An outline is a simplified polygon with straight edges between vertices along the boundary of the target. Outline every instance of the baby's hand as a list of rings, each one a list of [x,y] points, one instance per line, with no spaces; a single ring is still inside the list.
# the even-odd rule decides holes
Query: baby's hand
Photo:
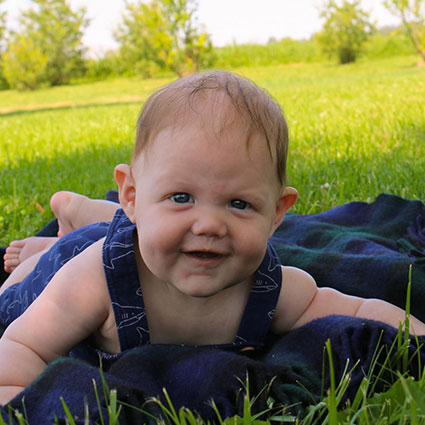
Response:
[[[19,326],[20,317],[7,328],[0,340],[0,403],[4,405],[19,393],[43,372],[47,365],[37,352],[32,349],[26,344],[19,342],[20,335],[16,330]]]

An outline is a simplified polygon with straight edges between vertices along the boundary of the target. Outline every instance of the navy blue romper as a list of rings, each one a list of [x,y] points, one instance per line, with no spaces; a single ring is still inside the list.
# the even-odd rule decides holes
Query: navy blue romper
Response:
[[[135,227],[120,208],[116,213],[111,223],[99,223],[81,228],[63,237],[46,253],[42,256],[34,270],[21,282],[8,288],[0,297],[0,323],[6,326],[22,314],[25,310],[37,297],[45,287],[59,268],[76,255],[101,238],[106,236],[103,246],[103,265],[116,322],[121,352],[150,342],[146,312],[139,280],[133,241]],[[232,344],[216,345],[211,347],[240,350],[244,347],[261,347],[265,341],[281,289],[282,275],[279,259],[273,247],[268,243],[266,254],[256,274],[256,279],[251,291],[235,340]],[[91,363],[97,364],[100,355],[105,361],[117,359],[122,353],[111,355],[89,347],[84,341],[70,352],[70,356],[83,358]]]

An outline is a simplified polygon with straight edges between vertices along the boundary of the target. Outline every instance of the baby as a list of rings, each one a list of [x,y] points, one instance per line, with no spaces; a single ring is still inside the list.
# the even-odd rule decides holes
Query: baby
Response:
[[[0,341],[0,403],[6,403],[39,376],[49,363],[82,345],[94,347],[107,357],[142,344],[182,344],[196,346],[230,347],[238,350],[261,347],[268,333],[282,334],[324,315],[341,314],[381,320],[397,327],[406,318],[403,311],[385,301],[348,296],[328,288],[318,288],[310,275],[297,268],[281,266],[274,250],[268,240],[297,198],[297,190],[284,184],[288,139],[287,126],[279,105],[253,83],[227,72],[214,72],[180,79],[159,90],[145,104],[138,121],[135,150],[130,165],[120,164],[114,169],[121,207],[110,222],[90,225],[65,235],[42,257],[31,272],[26,261],[17,267],[1,289],[0,304],[1,321],[8,326]],[[425,325],[411,317],[411,330],[417,334],[425,334]]]

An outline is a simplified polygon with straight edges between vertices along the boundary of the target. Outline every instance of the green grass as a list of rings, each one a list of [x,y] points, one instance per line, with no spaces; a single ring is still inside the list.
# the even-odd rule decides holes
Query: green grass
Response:
[[[293,211],[300,213],[315,213],[352,200],[373,200],[381,191],[416,199],[425,199],[425,101],[425,69],[417,67],[417,56],[405,56],[344,66],[328,64],[297,64],[235,69],[240,73],[252,79],[276,97],[283,107],[289,123],[291,136],[288,175],[289,183],[300,191],[300,199]],[[114,187],[112,175],[115,164],[129,161],[135,130],[135,122],[143,101],[157,88],[170,81],[172,77],[152,80],[121,79],[22,93],[11,91],[0,92],[0,247],[13,239],[31,235],[51,217],[48,201],[51,194],[60,189],[74,190],[94,197],[104,197],[106,190]]]

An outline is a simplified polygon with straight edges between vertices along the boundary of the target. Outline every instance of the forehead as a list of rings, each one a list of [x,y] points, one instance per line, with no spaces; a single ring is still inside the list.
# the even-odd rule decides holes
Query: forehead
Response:
[[[176,125],[167,127],[160,131],[147,148],[141,152],[135,164],[135,171],[139,178],[143,180],[148,176],[156,181],[159,177],[163,181],[177,181],[181,179],[194,181],[216,186],[225,185],[233,185],[237,182],[252,187],[272,188],[279,187],[279,183],[273,162],[263,136],[258,133],[251,135],[250,139],[246,140],[246,132],[242,125],[235,122],[228,126],[215,128],[216,123],[203,119],[189,121],[184,125]]]
[[[208,152],[211,155],[219,154],[225,157],[227,154],[229,162],[233,157],[243,158],[257,158],[261,156],[265,162],[272,164],[273,160],[270,154],[264,137],[258,132],[249,132],[242,122],[235,120],[225,122],[214,119],[208,119],[209,114],[206,112],[201,115],[194,116],[183,123],[167,126],[158,131],[149,144],[141,153],[148,158],[153,155],[161,154],[162,157],[174,155],[183,158],[190,152],[194,152],[200,154]]]

